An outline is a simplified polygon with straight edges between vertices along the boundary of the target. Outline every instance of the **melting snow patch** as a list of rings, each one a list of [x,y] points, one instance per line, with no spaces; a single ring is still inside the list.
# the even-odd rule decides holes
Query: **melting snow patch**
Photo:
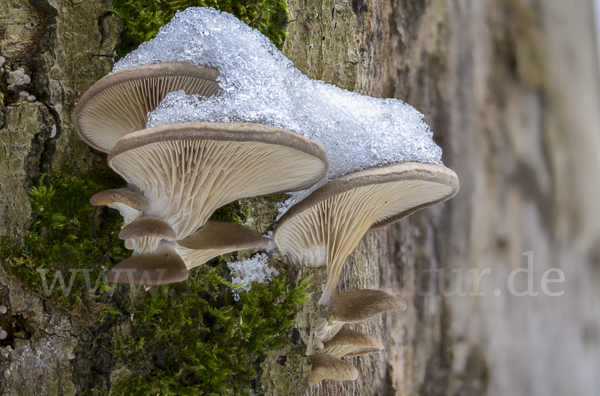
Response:
[[[295,193],[290,201],[280,206],[281,214],[321,185],[353,171],[400,161],[413,161],[427,163],[441,163],[441,150],[432,140],[433,134],[423,120],[423,115],[410,106],[397,99],[378,99],[353,93],[306,77],[264,36],[229,14],[210,8],[189,8],[178,13],[168,25],[161,29],[156,38],[143,44],[116,64],[113,71],[162,62],[185,62],[216,67],[220,73],[219,82],[222,92],[208,99],[200,96],[187,95],[182,91],[170,93],[156,110],[149,114],[148,127],[172,123],[195,122],[257,122],[290,130],[321,143],[329,155],[330,167],[325,179],[311,189]]]
[[[274,268],[269,265],[269,257],[265,254],[256,254],[251,258],[237,262],[228,263],[228,266],[232,274],[232,283],[237,284],[244,284],[240,287],[233,290],[235,302],[239,300],[239,291],[250,291],[252,282],[266,283],[265,282],[271,281],[273,276],[278,276],[279,272]]]

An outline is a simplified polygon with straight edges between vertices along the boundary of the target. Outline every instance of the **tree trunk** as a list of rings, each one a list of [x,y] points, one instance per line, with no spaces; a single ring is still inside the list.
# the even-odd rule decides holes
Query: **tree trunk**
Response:
[[[379,354],[350,359],[360,370],[357,382],[324,381],[305,390],[287,377],[279,378],[273,394],[346,395],[599,395],[600,336],[599,213],[600,89],[591,2],[551,0],[408,0],[374,1],[290,0],[291,18],[283,52],[307,76],[373,97],[402,99],[422,111],[444,153],[443,162],[458,173],[462,190],[450,201],[415,214],[383,230],[368,233],[348,260],[341,278],[340,291],[356,288],[375,288],[401,295],[409,305],[404,313],[390,313],[354,327],[381,340],[386,348]],[[112,68],[114,48],[123,23],[108,12],[112,6],[108,0],[0,0],[0,55],[7,59],[0,83],[0,232],[19,240],[32,219],[27,193],[41,172],[58,171],[79,174],[106,170],[105,161],[76,137],[71,115],[78,97]],[[13,330],[10,343],[0,340],[0,389],[7,394],[78,394],[88,390],[107,395],[111,386],[122,374],[123,367],[105,364],[110,358],[98,353],[96,362],[85,361],[78,352],[90,335],[62,310],[24,290],[16,279],[8,279],[0,270],[0,302],[8,311],[0,316],[0,327]],[[9,71],[22,67],[33,81],[14,90],[8,88]],[[315,295],[298,324],[306,343],[314,316]],[[21,89],[36,96],[38,101],[17,103]],[[277,373],[265,370],[262,380],[267,384]],[[560,276],[559,269],[564,275],[564,282],[542,283]],[[529,267],[533,287],[527,296]]]

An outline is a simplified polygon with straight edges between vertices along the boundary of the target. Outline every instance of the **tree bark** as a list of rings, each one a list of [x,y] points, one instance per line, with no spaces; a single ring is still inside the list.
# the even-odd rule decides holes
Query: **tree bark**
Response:
[[[291,379],[272,394],[346,395],[590,395],[599,393],[600,338],[599,211],[600,89],[591,1],[531,0],[352,0],[290,0],[291,18],[283,52],[307,76],[373,97],[402,99],[422,111],[444,153],[444,164],[456,171],[461,181],[461,192],[450,201],[415,214],[383,230],[368,233],[346,263],[339,290],[375,288],[401,295],[409,304],[404,313],[390,313],[354,327],[381,340],[386,345],[382,353],[350,359],[360,370],[357,382],[324,381],[303,391]],[[40,172],[61,171],[79,174],[107,167],[104,161],[75,136],[71,114],[78,97],[112,68],[114,48],[122,25],[110,12],[109,0],[0,0],[0,54],[7,59],[0,83],[0,235],[9,234],[18,240],[29,225],[31,212],[27,192]],[[105,395],[124,369],[104,364],[101,354],[94,363],[79,358],[77,347],[90,336],[65,313],[27,291],[0,272],[0,303],[9,309],[0,318],[0,327],[12,326],[19,331],[18,342],[8,345],[0,340],[0,389],[7,394],[77,394],[88,388]],[[21,67],[32,77],[32,82],[14,91],[7,89],[9,72]],[[307,343],[318,295],[314,297],[298,325]],[[542,286],[543,273],[554,268],[564,272],[564,282]],[[531,259],[534,296],[516,296],[529,288],[526,273]],[[17,103],[20,89],[38,97],[35,103]],[[558,279],[557,271],[548,273],[549,279]],[[101,372],[89,383],[91,371]],[[547,291],[565,293],[553,298]],[[273,374],[265,371],[264,382]]]
[[[370,96],[400,98],[422,111],[444,153],[444,163],[456,171],[461,181],[461,192],[447,203],[419,212],[384,230],[367,234],[346,265],[339,289],[376,288],[399,294],[408,301],[408,309],[402,314],[391,313],[355,327],[383,341],[385,348],[381,354],[351,359],[361,371],[355,382],[324,381],[308,390],[308,395],[390,395],[534,395],[594,394],[600,391],[597,369],[599,361],[598,214],[599,86],[591,2],[505,0],[501,1],[324,1],[291,1],[292,16],[284,52],[306,75]],[[552,297],[542,289],[543,274],[553,267],[564,272],[564,283],[547,283],[549,292],[565,291],[563,296]],[[511,272],[527,268],[531,259],[533,291],[537,296],[516,296],[528,288],[525,272]],[[557,279],[557,272],[549,272],[548,278]]]

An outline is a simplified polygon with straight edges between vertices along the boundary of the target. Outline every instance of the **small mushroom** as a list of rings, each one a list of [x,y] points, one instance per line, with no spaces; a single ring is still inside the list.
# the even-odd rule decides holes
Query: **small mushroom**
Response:
[[[341,329],[336,335],[329,340],[323,343],[323,349],[317,351],[314,353],[325,353],[339,358],[346,357],[351,357],[378,352],[383,349],[383,344],[374,338],[365,334],[353,330],[345,329]]]
[[[200,229],[190,236],[182,240],[177,241],[178,244],[177,251],[182,257],[186,263],[188,269],[198,266],[213,258],[223,254],[246,249],[266,250],[274,248],[274,243],[272,239],[263,236],[245,227],[239,225],[228,223],[211,221],[207,221]]]
[[[219,91],[217,79],[219,72],[213,68],[196,66],[186,62],[169,62],[136,67],[119,71],[108,75],[97,82],[79,99],[74,111],[74,125],[79,136],[91,147],[104,152],[109,152],[119,139],[129,133],[146,128],[147,114],[153,111],[169,92],[183,90],[188,94],[196,94],[206,97],[210,97]]]
[[[106,273],[107,280],[116,283],[127,283],[149,285],[164,284],[177,282],[187,279],[188,275],[187,267],[177,251],[177,246],[174,241],[175,237],[175,232],[169,224],[161,219],[149,216],[143,216],[134,220],[122,229],[119,234],[119,238],[126,240],[134,251],[133,255],[115,266]]]
[[[344,262],[366,232],[383,227],[428,206],[447,200],[458,192],[459,184],[456,174],[451,170],[441,165],[414,163],[396,163],[351,173],[321,187],[293,207],[281,217],[275,230],[274,239],[281,252],[289,257],[292,263],[303,266],[314,267],[327,266],[328,277],[319,304],[328,305],[336,287]]]
[[[315,384],[324,379],[343,380],[356,380],[358,377],[358,370],[353,365],[334,356],[327,354],[316,354],[309,357],[309,362],[311,365],[311,372],[309,380],[310,384]]]
[[[365,321],[387,311],[395,311],[399,312],[405,310],[407,306],[406,302],[400,298],[392,295],[380,290],[363,289],[361,290],[354,290],[334,295],[329,302],[330,311],[323,312],[321,317],[318,322],[315,332],[315,337],[324,342],[330,340],[341,328],[346,323],[357,323]]]
[[[157,249],[160,241],[166,238],[171,240],[175,240],[175,232],[171,226],[165,220],[150,216],[144,216],[138,218],[122,228],[118,236],[123,240],[130,240],[134,250],[137,254],[152,253]]]
[[[189,273],[183,260],[175,250],[174,243],[162,240],[156,249],[153,253],[139,254],[135,253],[130,257],[122,261],[109,270],[106,274],[106,278],[109,282],[118,283],[124,283],[140,285],[156,285],[179,282],[188,278]]]
[[[111,150],[108,157],[108,165],[138,189],[150,207],[144,215],[157,217],[169,223],[175,231],[177,240],[183,240],[202,227],[216,209],[228,203],[241,198],[308,188],[323,177],[328,167],[327,155],[321,145],[295,133],[259,124],[241,123],[184,123],[158,126],[125,135]]]
[[[125,225],[129,224],[132,221],[141,216],[143,212],[148,210],[149,207],[147,203],[141,195],[127,188],[123,188],[119,189],[112,189],[103,191],[96,194],[90,199],[90,204],[94,206],[100,206],[105,205],[111,208],[117,209],[123,217]]]

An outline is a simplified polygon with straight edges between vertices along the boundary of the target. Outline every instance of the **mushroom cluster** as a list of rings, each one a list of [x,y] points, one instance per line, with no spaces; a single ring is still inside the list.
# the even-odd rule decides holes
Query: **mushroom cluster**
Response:
[[[456,173],[442,165],[414,163],[396,163],[351,173],[320,187],[285,213],[278,222],[274,235],[275,242],[282,253],[288,256],[295,265],[310,267],[326,266],[328,275],[319,303],[323,308],[315,332],[316,339],[323,344],[323,348],[310,358],[313,368],[310,383],[316,383],[325,378],[336,379],[356,379],[358,371],[347,368],[349,363],[340,361],[341,357],[370,353],[379,350],[374,347],[366,347],[367,336],[340,330],[347,323],[363,322],[386,311],[403,311],[407,305],[402,299],[379,290],[354,290],[334,295],[343,265],[360,240],[367,231],[383,227],[424,208],[451,198],[458,192],[459,184]]]
[[[128,187],[97,193],[91,200],[92,205],[105,205],[119,210],[124,220],[124,226],[119,234],[126,247],[133,250],[133,255],[110,269],[105,276],[110,282],[152,285],[182,281],[188,277],[188,270],[222,254],[243,249],[267,249],[273,246],[272,240],[238,225],[209,221],[211,214],[221,206],[242,198],[306,189],[322,179],[328,168],[327,155],[321,145],[296,133],[274,127],[250,123],[175,123],[145,129],[147,113],[153,110],[168,92],[180,89],[210,97],[218,91],[216,70],[180,62],[142,66],[114,73],[100,80],[85,93],[75,108],[75,124],[79,136],[94,148],[108,153],[108,165],[126,180]]]
[[[105,205],[120,212],[125,223],[119,235],[133,255],[110,269],[105,276],[111,282],[153,285],[186,280],[189,270],[219,255],[243,249],[271,249],[275,245],[295,266],[327,267],[327,279],[320,298],[321,314],[314,332],[318,349],[311,357],[311,384],[326,379],[349,380],[358,378],[358,370],[342,358],[377,352],[383,348],[382,343],[367,335],[343,327],[347,323],[364,322],[384,312],[405,310],[407,305],[401,298],[380,290],[354,290],[335,294],[343,265],[365,233],[390,224],[421,209],[449,199],[459,191],[459,180],[453,171],[437,163],[442,155],[420,113],[402,102],[363,97],[309,79],[296,70],[286,58],[239,20],[211,9],[190,8],[180,14],[157,37],[119,62],[113,73],[100,80],[83,95],[74,111],[76,132],[90,147],[108,154],[108,165],[126,180],[128,187],[100,192],[91,198],[91,205]],[[293,205],[277,222],[273,240],[237,225],[208,220],[217,208],[241,198],[299,190]],[[347,151],[361,143],[352,156]],[[188,45],[202,41],[205,45]]]

